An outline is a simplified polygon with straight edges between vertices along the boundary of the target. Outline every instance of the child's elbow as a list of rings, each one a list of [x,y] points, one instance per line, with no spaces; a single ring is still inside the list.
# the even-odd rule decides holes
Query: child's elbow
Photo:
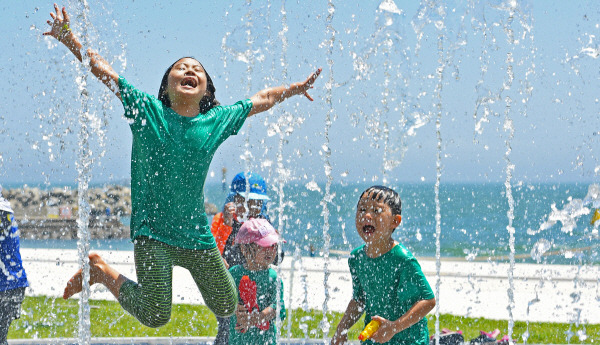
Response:
[[[427,300],[428,302],[428,306],[429,310],[431,310],[436,306],[436,302],[437,303],[435,298],[434,298]]]

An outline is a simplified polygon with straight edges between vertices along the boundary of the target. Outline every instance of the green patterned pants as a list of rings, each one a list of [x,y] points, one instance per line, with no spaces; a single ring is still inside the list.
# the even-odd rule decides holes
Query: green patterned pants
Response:
[[[172,299],[172,284],[173,266],[179,266],[187,269],[191,274],[202,295],[206,304],[216,316],[223,317],[231,316],[235,311],[237,304],[237,291],[232,278],[224,264],[217,247],[207,250],[195,250],[178,248],[146,237],[138,237],[134,246],[135,265],[138,282],[127,280],[120,288],[118,301],[124,309],[133,315],[143,324],[149,327],[159,327],[165,325],[170,319]]]

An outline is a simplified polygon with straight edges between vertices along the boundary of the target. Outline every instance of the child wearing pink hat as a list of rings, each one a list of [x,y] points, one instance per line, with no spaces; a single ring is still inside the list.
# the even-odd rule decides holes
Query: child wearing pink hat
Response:
[[[239,245],[246,262],[245,264],[233,266],[229,270],[238,289],[238,298],[239,302],[237,310],[230,323],[230,332],[229,341],[230,345],[253,344],[276,344],[276,329],[274,320],[276,316],[277,298],[280,300],[280,316],[283,320],[286,316],[283,295],[283,285],[275,270],[269,267],[277,259],[278,251],[278,244],[283,241],[275,228],[265,219],[256,218],[244,222],[235,238],[235,243]],[[277,297],[277,288],[279,284],[279,297]]]

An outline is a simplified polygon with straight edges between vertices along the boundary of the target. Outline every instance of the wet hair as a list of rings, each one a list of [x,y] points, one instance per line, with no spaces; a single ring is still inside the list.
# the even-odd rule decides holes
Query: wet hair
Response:
[[[216,106],[221,104],[215,99],[215,93],[216,89],[212,80],[208,73],[202,64],[200,63],[204,70],[207,80],[207,84],[206,93],[199,103],[200,109],[200,113],[205,113],[209,110]],[[189,58],[199,61],[192,57],[182,57],[174,62],[171,66],[168,67],[164,74],[159,88],[158,95],[158,99],[162,102],[164,106],[171,107],[171,102],[169,98],[167,90],[168,84],[168,77],[172,69],[176,63],[185,58]]]
[[[398,193],[392,189],[388,187],[376,185],[368,188],[360,195],[359,202],[365,196],[370,196],[372,200],[378,201],[382,201],[389,206],[393,215],[401,215],[401,199]]]

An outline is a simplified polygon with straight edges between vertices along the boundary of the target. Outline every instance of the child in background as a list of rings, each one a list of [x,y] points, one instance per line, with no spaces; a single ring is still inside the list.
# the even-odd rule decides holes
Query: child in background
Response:
[[[226,199],[222,212],[216,214],[213,218],[211,225],[211,231],[214,237],[218,247],[228,267],[239,265],[244,263],[244,259],[239,249],[234,242],[235,237],[244,220],[254,218],[264,218],[268,220],[267,211],[267,203],[270,199],[267,195],[267,185],[264,179],[258,174],[251,172],[247,173],[241,172],[234,177],[231,183],[230,192]]]
[[[168,67],[163,76],[157,97],[139,90],[116,72],[108,62],[91,49],[84,50],[77,36],[72,30],[67,10],[54,4],[55,11],[50,13],[49,30],[44,35],[54,37],[73,53],[78,60],[88,62],[92,73],[112,91],[123,104],[132,132],[131,177],[132,197],[131,238],[133,242],[137,282],[125,277],[96,253],[89,254],[90,284],[101,283],[115,296],[123,308],[148,327],[164,326],[171,318],[173,265],[183,267],[190,272],[206,304],[215,315],[225,317],[235,313],[237,302],[236,288],[222,260],[211,232],[204,206],[204,185],[210,163],[217,149],[229,136],[237,134],[248,117],[265,111],[293,95],[303,95],[312,101],[308,92],[321,70],[319,69],[303,82],[264,89],[251,97],[225,107],[216,100],[214,83],[200,62],[190,57],[181,58]],[[82,291],[83,275],[80,269],[68,282],[63,294],[66,299]]]
[[[268,219],[267,213],[267,203],[270,199],[267,195],[267,186],[265,181],[260,175],[251,172],[247,173],[241,172],[234,177],[231,183],[230,192],[226,199],[222,212],[216,214],[213,218],[211,226],[211,230],[226,266],[231,267],[244,264],[245,260],[238,245],[234,243],[235,238],[245,219],[260,218]],[[229,317],[217,317],[218,330],[214,345],[224,345],[229,344]]]
[[[358,233],[365,244],[353,250],[349,259],[349,265],[352,278],[353,296],[337,328],[330,344],[335,345],[347,342],[347,330],[359,320],[363,312],[366,312],[365,325],[374,319],[380,323],[379,329],[365,343],[408,344],[428,345],[429,341],[426,315],[435,305],[435,298],[430,286],[422,272],[419,264],[412,254],[401,244],[391,238],[394,231],[401,222],[401,201],[399,195],[392,189],[381,186],[373,186],[363,192],[358,202],[355,222]]]
[[[20,253],[20,246],[18,229],[10,203],[1,196],[2,187],[0,185],[0,345],[7,345],[7,336],[10,325],[12,321],[19,318],[21,309],[21,305],[24,299],[25,289],[28,285],[27,277],[23,268]]]
[[[247,220],[241,227],[235,239],[235,243],[240,245],[241,251],[246,260],[246,264],[230,267],[230,272],[236,284],[240,289],[238,298],[240,302],[235,315],[231,317],[229,343],[233,345],[260,344],[276,344],[276,333],[275,322],[277,302],[278,297],[280,301],[280,316],[283,320],[286,315],[283,296],[283,284],[277,276],[277,272],[269,266],[277,259],[278,245],[280,238],[279,234],[267,220],[258,218]],[[245,306],[249,304],[240,284],[242,280],[256,287],[256,299],[257,309],[250,310]],[[281,295],[277,296],[277,289],[279,285]]]

